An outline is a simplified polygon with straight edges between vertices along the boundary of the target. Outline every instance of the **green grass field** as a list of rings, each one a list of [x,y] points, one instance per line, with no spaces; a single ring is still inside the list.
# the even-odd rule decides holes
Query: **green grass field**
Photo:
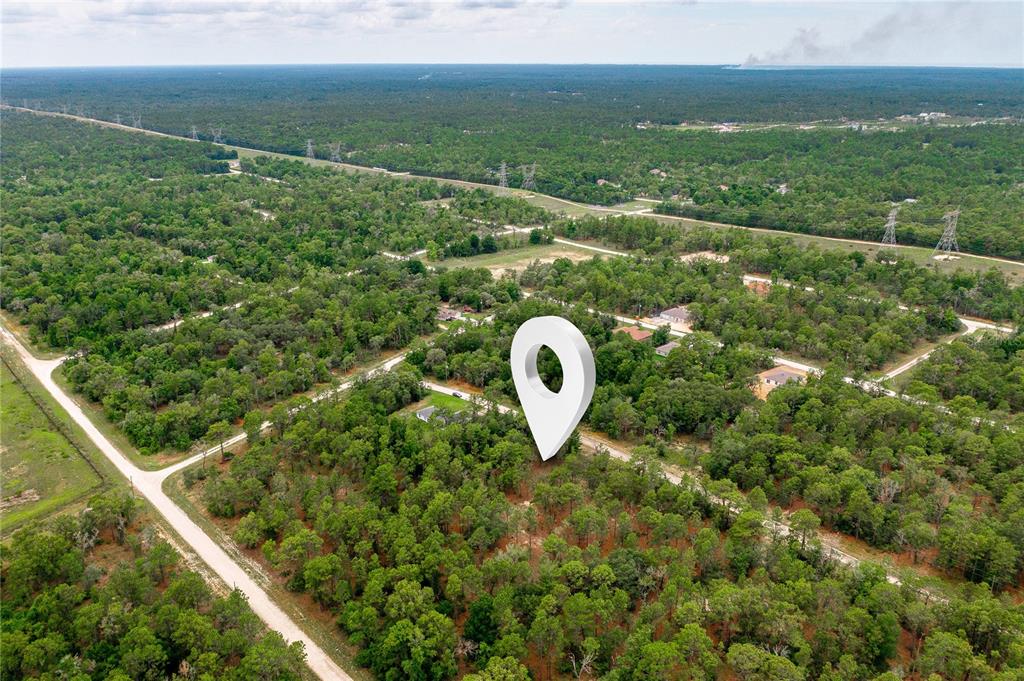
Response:
[[[0,514],[4,533],[30,520],[42,517],[57,510],[87,494],[101,485],[103,481],[76,448],[52,423],[5,364],[0,364],[0,400],[2,407],[0,418],[0,471],[2,475],[2,495],[4,507]]]
[[[586,249],[565,244],[555,243],[544,245],[529,245],[500,251],[496,253],[460,258],[451,258],[439,261],[430,261],[429,264],[450,269],[465,268],[487,268],[499,275],[504,268],[519,270],[523,269],[536,260],[548,262],[560,257],[567,257],[573,260],[589,260],[595,253]]]
[[[423,402],[423,406],[433,406],[437,408],[444,408],[454,413],[468,408],[472,405],[467,401],[447,394],[436,392],[431,392]]]

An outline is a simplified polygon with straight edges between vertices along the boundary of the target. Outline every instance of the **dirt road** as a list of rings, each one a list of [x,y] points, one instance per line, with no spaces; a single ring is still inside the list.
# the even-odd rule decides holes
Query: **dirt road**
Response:
[[[42,360],[33,357],[16,337],[5,328],[0,327],[2,341],[12,346],[35,377],[120,472],[131,481],[136,491],[146,498],[203,561],[229,586],[237,588],[245,594],[253,611],[272,629],[277,631],[289,642],[299,641],[304,645],[307,665],[323,681],[352,681],[351,677],[342,669],[282,611],[244,569],[240,566],[172,501],[163,490],[163,483],[169,475],[195,462],[201,454],[159,471],[145,471],[137,467],[101,433],[71,398],[53,380],[52,373],[64,359]],[[245,435],[241,434],[228,441],[231,445],[243,439]],[[208,452],[219,451],[219,445]]]

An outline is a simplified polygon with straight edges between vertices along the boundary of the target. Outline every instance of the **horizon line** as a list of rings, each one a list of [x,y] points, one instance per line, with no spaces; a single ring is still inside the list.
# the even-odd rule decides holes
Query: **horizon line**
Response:
[[[532,66],[599,66],[688,67],[716,67],[735,70],[803,70],[826,69],[902,69],[918,68],[929,69],[993,69],[1024,70],[1024,64],[844,64],[784,64],[729,62],[687,63],[669,62],[276,62],[238,62],[234,63],[154,63],[146,64],[34,65],[0,66],[0,71],[21,70],[72,69],[193,68],[327,66],[374,67],[491,66],[525,67]]]

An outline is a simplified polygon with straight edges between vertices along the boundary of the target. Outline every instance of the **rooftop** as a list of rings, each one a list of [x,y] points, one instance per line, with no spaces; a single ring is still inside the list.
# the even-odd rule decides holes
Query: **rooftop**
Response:
[[[680,343],[674,341],[670,341],[656,348],[657,354],[664,356],[666,356],[674,349],[680,346]]]
[[[615,329],[615,332],[623,332],[630,336],[634,341],[644,341],[650,338],[653,334],[653,332],[649,330],[634,326],[623,326]]]
[[[805,378],[806,373],[800,370],[781,365],[779,365],[758,374],[759,380],[779,385],[793,381],[801,381]]]

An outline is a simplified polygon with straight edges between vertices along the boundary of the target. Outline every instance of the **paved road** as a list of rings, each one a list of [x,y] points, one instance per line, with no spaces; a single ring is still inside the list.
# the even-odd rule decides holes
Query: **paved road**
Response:
[[[15,349],[20,358],[36,378],[89,437],[97,447],[171,525],[196,553],[225,583],[241,590],[246,596],[253,611],[271,628],[279,632],[289,642],[299,641],[304,645],[307,664],[316,675],[325,681],[352,681],[351,677],[323,652],[240,566],[165,494],[162,485],[168,476],[197,461],[201,454],[159,471],[145,471],[137,467],[101,433],[79,407],[53,380],[52,373],[64,359],[40,360],[31,355],[14,334],[0,326],[1,338]],[[242,433],[224,444],[235,444],[246,437]],[[209,450],[211,454],[219,450],[219,445]]]

